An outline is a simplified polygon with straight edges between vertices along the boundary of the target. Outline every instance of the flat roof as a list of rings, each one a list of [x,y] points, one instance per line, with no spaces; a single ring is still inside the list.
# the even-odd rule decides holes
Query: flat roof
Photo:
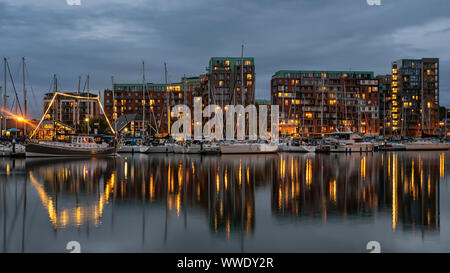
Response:
[[[349,74],[364,75],[368,74],[372,77],[374,77],[374,72],[372,71],[342,71],[322,70],[279,70],[271,77],[274,78],[288,78],[293,74],[345,74]]]

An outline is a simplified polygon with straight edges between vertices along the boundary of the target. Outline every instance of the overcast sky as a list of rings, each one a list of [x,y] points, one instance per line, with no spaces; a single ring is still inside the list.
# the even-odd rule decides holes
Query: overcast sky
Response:
[[[440,57],[441,72],[441,104],[450,107],[450,2],[446,0],[381,0],[382,6],[369,6],[365,0],[81,0],[81,6],[69,6],[66,0],[0,0],[0,56],[8,57],[17,88],[21,89],[20,61],[22,56],[26,57],[32,87],[36,95],[36,100],[30,95],[30,110],[36,116],[40,115],[42,95],[50,89],[52,75],[57,74],[62,91],[76,91],[78,75],[91,74],[91,90],[102,90],[111,86],[111,76],[115,76],[116,82],[142,82],[141,61],[146,61],[147,82],[164,82],[163,63],[167,62],[170,81],[179,81],[183,74],[192,76],[204,73],[210,56],[240,56],[241,43],[245,45],[245,55],[255,57],[257,98],[269,98],[270,79],[274,72],[284,69],[365,70],[381,74],[389,73],[391,61],[402,58]]]

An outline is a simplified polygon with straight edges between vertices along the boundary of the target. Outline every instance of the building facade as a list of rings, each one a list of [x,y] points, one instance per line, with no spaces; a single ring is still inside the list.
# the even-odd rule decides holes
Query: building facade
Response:
[[[406,136],[418,136],[423,134],[437,134],[439,129],[439,59],[435,58],[424,58],[420,59],[403,59],[392,62],[392,87],[390,96],[387,99],[391,101],[390,109],[391,121],[389,125],[393,135]]]
[[[66,95],[83,97],[92,99],[82,99],[74,97],[70,97],[61,95],[57,96],[52,106],[44,118],[46,120],[53,120],[60,121],[65,124],[74,128],[76,128],[87,119],[95,117],[100,117],[100,107],[98,101],[98,95],[91,93],[77,93],[65,93]],[[46,93],[43,100],[43,112],[45,113],[51,102],[54,95],[54,93]]]
[[[138,114],[142,117],[145,124],[143,128],[148,129],[149,126],[159,134],[167,134],[169,127],[169,119],[168,106],[172,107],[176,105],[185,103],[189,104],[192,100],[192,95],[185,92],[185,83],[180,83],[162,84],[149,83],[145,84],[126,83],[114,84],[114,95],[112,90],[104,90],[104,97],[105,114],[110,120],[114,120],[123,115],[130,114]],[[171,118],[171,123],[176,119]]]
[[[392,75],[379,75],[375,78],[377,78],[379,82],[380,102],[379,110],[379,115],[381,120],[380,127],[380,133],[385,136],[392,136],[392,100],[390,99],[392,95]]]
[[[214,57],[210,59],[206,74],[193,77],[184,77],[178,82],[169,84],[149,83],[145,84],[131,83],[118,83],[113,86],[114,92],[109,89],[104,91],[104,106],[107,117],[111,120],[116,119],[123,115],[130,114],[138,114],[144,117],[146,131],[150,127],[160,135],[166,136],[170,130],[170,125],[178,119],[176,118],[171,118],[169,123],[168,112],[168,105],[172,109],[175,105],[183,104],[188,105],[192,111],[194,97],[202,97],[203,107],[210,104],[216,104],[223,108],[227,105],[236,103],[241,104],[243,100],[245,105],[254,104],[255,100],[255,89],[254,85],[255,73],[254,58],[243,58],[243,70],[241,65],[242,59],[234,57]],[[244,88],[244,93],[241,92],[243,82]],[[244,81],[240,80],[244,77]]]
[[[338,131],[351,131],[363,134],[379,134],[380,130],[379,104],[380,100],[378,80],[374,76],[373,72],[337,71],[312,71],[290,70],[282,70],[273,74],[271,82],[271,103],[279,105],[280,117],[280,135],[286,135],[311,137],[325,135]]]
[[[243,105],[254,104],[255,100],[255,69],[254,58],[224,57],[212,57],[209,62],[208,72],[209,88],[208,94],[210,94],[209,104],[215,104],[224,108],[225,105],[232,105],[239,104]]]

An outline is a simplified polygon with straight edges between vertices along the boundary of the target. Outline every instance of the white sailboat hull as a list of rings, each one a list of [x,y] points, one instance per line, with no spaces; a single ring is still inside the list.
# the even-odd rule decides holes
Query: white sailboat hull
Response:
[[[291,152],[306,153],[315,152],[316,148],[315,146],[302,145],[300,146],[284,146],[283,149],[284,152]]]
[[[179,154],[200,154],[201,152],[201,146],[196,144],[194,145],[186,145],[188,146],[177,145],[173,146],[173,152]]]
[[[354,143],[356,144],[335,145],[331,145],[330,147],[330,151],[333,152],[372,152],[374,148],[374,144],[370,143]]]
[[[159,145],[157,146],[147,146],[144,152],[142,153],[148,153],[146,154],[153,153],[169,153],[173,152],[173,148],[172,145]]]
[[[220,145],[220,149],[222,154],[254,154],[273,153],[277,153],[278,151],[278,145],[272,144],[262,144],[257,143],[253,144],[230,144]]]
[[[434,150],[446,150],[450,149],[450,144],[444,143],[429,143],[425,142],[421,143],[420,142],[418,143],[406,143],[405,146],[407,151],[415,151]]]
[[[117,153],[139,153],[140,151],[140,147],[138,146],[121,146],[117,149]]]

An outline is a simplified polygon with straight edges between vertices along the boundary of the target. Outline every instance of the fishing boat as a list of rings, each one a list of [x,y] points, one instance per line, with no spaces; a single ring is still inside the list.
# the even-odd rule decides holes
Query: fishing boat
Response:
[[[220,149],[222,154],[256,154],[273,153],[277,153],[279,148],[278,147],[278,143],[258,142],[229,142],[220,145]]]
[[[29,157],[85,157],[108,156],[115,156],[116,148],[106,143],[96,143],[93,137],[87,136],[72,136],[70,142],[59,142],[55,141],[47,142],[31,142],[26,145],[26,156]]]

